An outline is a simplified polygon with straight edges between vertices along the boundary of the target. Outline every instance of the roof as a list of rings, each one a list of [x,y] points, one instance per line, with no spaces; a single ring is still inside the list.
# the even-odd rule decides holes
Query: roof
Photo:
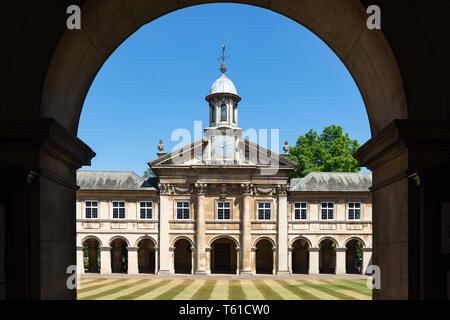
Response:
[[[224,74],[222,74],[212,85],[210,89],[210,93],[208,94],[223,93],[230,93],[236,95],[238,95],[235,87],[232,81]]]
[[[294,178],[290,180],[289,191],[307,191],[330,192],[368,192],[372,184],[372,173],[361,173],[339,172],[313,172],[302,178]]]
[[[151,190],[157,191],[156,185],[157,186],[156,178],[152,177],[147,180],[138,176],[134,171],[103,171],[83,170],[79,170],[77,173],[77,184],[80,188],[80,190]]]

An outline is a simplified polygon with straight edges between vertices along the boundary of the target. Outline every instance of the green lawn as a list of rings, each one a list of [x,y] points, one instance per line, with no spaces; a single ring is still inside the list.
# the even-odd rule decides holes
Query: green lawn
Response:
[[[123,279],[83,278],[78,293],[79,300],[175,300],[324,300],[370,300],[372,296],[371,290],[366,287],[366,280],[353,280],[319,279],[304,280],[290,279],[257,279],[253,280],[247,279],[189,279],[183,278]]]

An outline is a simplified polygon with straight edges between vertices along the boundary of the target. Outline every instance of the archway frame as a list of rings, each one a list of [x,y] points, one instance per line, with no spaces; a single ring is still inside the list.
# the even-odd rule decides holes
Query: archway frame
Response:
[[[367,245],[363,239],[357,236],[352,236],[344,240],[342,248],[346,248],[348,243],[353,240],[355,240],[361,242],[362,246],[362,248],[367,248]]]
[[[277,248],[276,243],[271,237],[265,236],[259,236],[261,237],[256,238],[253,243],[252,248],[256,248],[256,247],[258,243],[259,242],[263,240],[268,240],[272,245],[272,249],[276,249]]]
[[[180,240],[184,240],[188,241],[191,246],[191,250],[192,249],[196,248],[194,247],[194,243],[192,239],[190,237],[186,236],[179,236],[175,237],[172,241],[171,247],[174,248],[175,248],[175,244]]]
[[[224,235],[218,235],[210,239],[209,243],[208,241],[208,247],[207,245],[206,249],[209,250],[212,248],[212,245],[216,240],[225,239],[231,240],[235,245],[235,249],[240,249],[239,241],[235,238],[233,236],[222,234]]]
[[[146,240],[150,240],[153,244],[154,248],[157,248],[157,242],[153,237],[147,236],[142,236],[138,238],[135,242],[135,247],[139,247],[139,243],[142,241]]]
[[[86,241],[90,239],[94,239],[98,241],[99,245],[99,247],[103,247],[102,241],[96,236],[94,235],[88,235],[86,236],[80,240],[81,244],[81,246],[83,246],[85,242]]]
[[[120,236],[115,236],[111,238],[108,241],[108,246],[111,246],[114,241],[118,239],[125,241],[125,242],[128,248],[129,246],[130,248],[130,243],[128,239],[126,237]]]
[[[273,0],[268,2],[264,0],[234,0],[229,2],[251,5],[270,10],[293,20],[308,29],[325,42],[335,53],[348,69],[359,89],[365,104],[373,137],[395,119],[406,119],[408,114],[404,87],[398,66],[389,44],[380,30],[369,30],[366,25],[368,16],[363,6],[358,0],[336,1],[330,0],[318,2],[314,0],[291,1]],[[87,0],[82,8],[82,30],[65,30],[50,64],[44,85],[41,103],[41,116],[54,118],[72,133],[76,134],[84,101],[92,82],[103,64],[115,50],[122,43],[142,26],[164,15],[190,6],[218,2],[213,0],[162,1],[156,0],[137,0],[129,2],[118,2]]]
[[[317,242],[317,246],[318,248],[320,244],[324,241],[329,240],[335,244],[336,248],[340,248],[339,243],[336,239],[330,236],[323,236],[325,237],[321,237]]]
[[[307,238],[303,236],[298,236],[294,238],[290,241],[289,248],[293,248],[294,243],[299,240],[303,240],[307,242],[309,247],[310,248],[314,247],[312,246],[312,242]]]

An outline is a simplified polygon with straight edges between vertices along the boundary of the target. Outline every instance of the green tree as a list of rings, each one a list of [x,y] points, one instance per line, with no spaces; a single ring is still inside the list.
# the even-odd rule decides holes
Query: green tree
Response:
[[[144,171],[143,178],[147,179],[151,177],[155,177],[156,176],[154,172],[153,172],[151,168],[148,168],[148,169]]]
[[[357,140],[350,139],[347,132],[344,136],[342,127],[333,125],[324,128],[323,132],[319,135],[312,129],[304,135],[299,137],[295,146],[290,149],[290,159],[296,161],[299,165],[291,177],[303,177],[312,172],[357,172],[362,169],[358,166],[357,160],[352,155],[358,150],[359,144]]]

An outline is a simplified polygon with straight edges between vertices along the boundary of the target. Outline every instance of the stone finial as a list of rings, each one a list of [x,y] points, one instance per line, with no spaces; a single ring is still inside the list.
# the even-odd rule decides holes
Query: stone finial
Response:
[[[157,154],[158,156],[159,157],[167,153],[163,152],[164,148],[163,140],[160,140],[159,143],[158,147],[157,147],[159,151]]]
[[[283,150],[284,151],[284,155],[288,155],[290,150],[290,145],[289,147],[287,139],[284,143]]]

